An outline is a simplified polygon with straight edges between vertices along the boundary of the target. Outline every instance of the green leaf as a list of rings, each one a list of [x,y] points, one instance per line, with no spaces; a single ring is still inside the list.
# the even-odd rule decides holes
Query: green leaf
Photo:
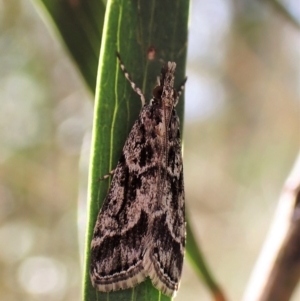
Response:
[[[188,7],[189,2],[185,0],[145,1],[113,0],[108,2],[104,25],[103,40],[100,55],[95,104],[95,111],[89,191],[89,211],[86,247],[86,261],[84,280],[84,301],[101,300],[171,300],[154,288],[149,280],[132,289],[108,293],[102,293],[95,290],[91,285],[89,271],[90,244],[93,230],[98,213],[107,192],[109,183],[104,181],[100,183],[97,179],[115,167],[127,136],[141,108],[139,96],[134,93],[125,78],[119,66],[116,56],[116,51],[120,52],[123,61],[134,82],[141,88],[147,98],[151,98],[151,91],[155,85],[160,72],[161,64],[158,59],[162,58],[166,61],[177,61],[176,82],[178,86],[185,77],[185,67],[187,40]],[[156,60],[147,59],[148,50],[151,45],[156,49]],[[183,121],[183,96],[178,106],[179,116]]]
[[[208,266],[205,261],[205,259],[199,247],[195,238],[189,222],[187,224],[187,243],[186,248],[187,252],[187,256],[194,269],[199,277],[203,279],[204,282],[209,289],[214,298],[215,301],[225,301],[226,299],[221,289],[213,278],[212,274],[209,270]]]
[[[74,0],[32,0],[44,12],[43,16],[47,16],[51,24],[52,22],[52,28],[56,29],[57,36],[60,36],[66,47],[70,53],[78,67],[89,89],[94,93],[95,89],[99,54],[105,11],[105,4],[100,0],[90,0],[86,1]]]

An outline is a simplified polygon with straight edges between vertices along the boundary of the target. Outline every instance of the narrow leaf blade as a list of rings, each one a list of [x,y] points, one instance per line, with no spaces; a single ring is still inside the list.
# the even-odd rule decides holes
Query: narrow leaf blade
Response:
[[[89,216],[86,249],[86,258],[84,296],[84,301],[99,300],[170,300],[170,298],[163,295],[153,287],[149,279],[136,287],[131,289],[108,293],[101,293],[92,288],[89,277],[89,267],[90,243],[96,219],[100,208],[108,189],[108,182],[99,183],[97,179],[115,167],[122,148],[132,125],[141,107],[139,96],[134,93],[120,69],[116,56],[116,51],[120,52],[123,61],[132,79],[143,91],[147,99],[151,99],[151,91],[155,85],[161,66],[160,59],[177,61],[177,86],[184,79],[187,39],[188,2],[181,0],[156,3],[148,1],[133,1],[117,0],[108,2],[104,28],[102,49],[100,55],[98,79],[97,83],[92,155],[89,192]],[[148,60],[148,50],[151,45],[156,49],[157,60]],[[181,98],[178,111],[182,121],[183,111],[183,101]],[[164,15],[167,10],[169,14],[167,23]]]

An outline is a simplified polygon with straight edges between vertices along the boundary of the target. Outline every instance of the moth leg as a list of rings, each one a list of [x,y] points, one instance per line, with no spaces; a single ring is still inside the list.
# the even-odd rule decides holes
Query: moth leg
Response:
[[[157,85],[160,86],[160,76],[157,76]]]
[[[115,173],[115,169],[114,169],[109,172],[109,173],[98,179],[98,181],[102,181],[108,178],[114,174]]]
[[[174,104],[175,108],[183,91],[185,87],[185,84],[187,80],[187,77],[186,77],[181,84],[178,90],[177,91],[177,96]]]
[[[134,82],[133,82],[122,61],[119,53],[117,52],[116,54],[119,61],[120,68],[121,68],[126,78],[129,82],[133,90],[139,95],[143,106],[145,105],[145,97],[143,93],[139,87],[138,88]]]

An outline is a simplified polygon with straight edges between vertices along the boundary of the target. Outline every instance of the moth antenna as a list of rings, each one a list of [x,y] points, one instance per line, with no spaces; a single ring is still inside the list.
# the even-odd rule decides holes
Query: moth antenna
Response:
[[[174,104],[175,108],[178,103],[179,99],[183,92],[185,88],[185,85],[187,81],[187,77],[186,77],[181,84],[178,90],[177,91],[177,97]]]
[[[118,59],[120,67],[124,74],[126,79],[128,80],[132,88],[140,97],[142,105],[142,108],[145,104],[145,97],[143,93],[139,87],[138,88],[134,82],[133,82],[122,61],[119,53],[117,52],[116,51],[116,55]]]

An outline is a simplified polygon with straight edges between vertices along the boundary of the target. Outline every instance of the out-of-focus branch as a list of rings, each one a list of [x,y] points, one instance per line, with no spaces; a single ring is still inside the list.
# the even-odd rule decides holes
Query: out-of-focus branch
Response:
[[[292,171],[287,179],[280,197],[278,207],[268,237],[252,275],[244,296],[243,301],[287,301],[289,300],[300,277],[300,154],[299,154]]]

